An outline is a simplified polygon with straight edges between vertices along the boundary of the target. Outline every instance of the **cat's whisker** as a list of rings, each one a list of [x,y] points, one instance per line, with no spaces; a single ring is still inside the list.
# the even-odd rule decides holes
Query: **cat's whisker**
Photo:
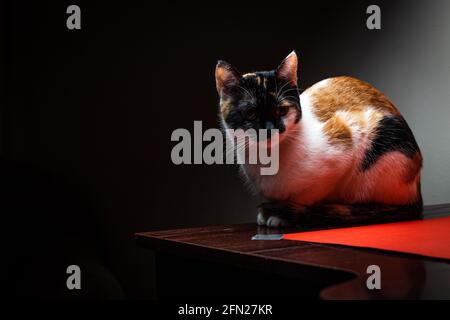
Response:
[[[284,96],[289,92],[294,91],[298,94],[294,96],[297,97],[299,97],[297,88],[293,89],[286,90],[278,97],[282,97]]]
[[[280,95],[276,97],[276,99],[278,103],[286,99],[283,98],[287,97],[290,97],[294,99],[295,100],[299,99],[299,96],[298,95],[294,95],[296,96],[289,94],[291,95],[286,95],[286,93],[290,91],[295,91],[293,90],[287,90],[285,91]],[[294,90],[297,90],[297,94],[298,92],[298,90],[296,89]]]
[[[289,99],[290,98],[296,100],[298,97],[290,95],[288,96],[283,96],[279,99],[277,101],[278,104],[285,100]]]
[[[232,153],[234,157],[235,159],[237,155],[238,154],[244,150],[242,149],[247,149],[249,144],[248,139],[245,137],[236,137],[236,141],[234,144],[234,148],[227,149],[226,152],[227,158]]]
[[[290,82],[287,82],[283,84],[278,92],[278,93],[282,92],[283,88],[290,84]]]
[[[299,97],[291,95],[286,95],[282,94],[284,95],[280,96],[280,99],[288,98],[294,98],[294,99]],[[280,101],[282,100],[278,100]]]
[[[252,100],[256,100],[254,96],[250,91],[243,87],[239,85],[236,86],[239,88],[249,95]]]
[[[291,91],[298,91],[298,90],[297,86],[296,88],[291,88],[284,91],[282,92],[285,93]]]
[[[279,90],[279,91],[276,92],[276,99],[278,96],[282,91],[284,87],[290,84],[290,82],[286,82]]]
[[[275,80],[275,94],[276,98],[278,95],[278,85],[276,79]]]

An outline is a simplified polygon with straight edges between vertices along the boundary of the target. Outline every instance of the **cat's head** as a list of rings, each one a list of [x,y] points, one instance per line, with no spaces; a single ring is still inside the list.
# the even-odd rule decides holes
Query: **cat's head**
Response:
[[[297,72],[298,58],[294,51],[287,56],[275,70],[249,73],[243,75],[228,63],[224,61],[219,61],[216,67],[216,84],[220,99],[220,113],[227,128],[234,129],[255,129],[258,133],[259,129],[278,129],[280,143],[301,119],[301,111],[299,95],[297,85]]]

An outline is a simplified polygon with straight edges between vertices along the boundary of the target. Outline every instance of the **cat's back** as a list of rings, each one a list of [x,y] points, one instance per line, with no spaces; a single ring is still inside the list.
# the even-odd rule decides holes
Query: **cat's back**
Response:
[[[340,76],[326,79],[319,82],[304,91],[303,95],[307,96],[311,103],[312,111],[318,120],[322,122],[326,122],[336,115],[336,113],[343,112],[355,115],[370,110],[381,115],[400,115],[400,113],[391,101],[380,91],[368,83],[352,77],[346,76]]]
[[[303,122],[311,127],[319,128],[320,134],[325,142],[324,146],[346,151],[352,150],[361,153],[368,148],[378,131],[409,130],[402,117],[399,111],[389,99],[380,91],[371,85],[361,80],[346,76],[324,79],[310,87],[301,94],[302,109],[307,120]],[[400,121],[401,129],[396,123]]]
[[[338,163],[335,167],[342,163],[341,171],[349,169],[345,166],[346,160],[351,166],[344,179],[336,190],[341,190],[342,194],[333,194],[336,198],[346,202],[371,201],[376,201],[384,203],[410,203],[416,201],[420,192],[420,172],[422,165],[422,157],[417,143],[411,130],[399,111],[385,95],[373,86],[363,81],[345,76],[323,80],[310,87],[301,94],[302,109],[307,120],[304,124],[307,132],[312,128],[317,128],[314,135],[322,138],[309,141],[320,141],[320,149],[323,155],[331,154]]]

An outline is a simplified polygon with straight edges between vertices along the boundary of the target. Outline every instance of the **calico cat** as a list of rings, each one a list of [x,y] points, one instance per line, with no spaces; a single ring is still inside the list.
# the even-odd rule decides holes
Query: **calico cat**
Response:
[[[216,84],[220,99],[220,116],[225,129],[278,129],[279,170],[276,175],[262,176],[256,165],[242,165],[243,173],[250,184],[269,201],[258,207],[257,224],[271,227],[277,227],[293,225],[323,225],[358,224],[420,218],[422,210],[422,200],[420,186],[420,176],[422,165],[422,156],[412,132],[397,108],[385,95],[369,84],[351,77],[343,76],[322,80],[299,94],[297,83],[298,57],[293,50],[275,70],[241,74],[227,62],[219,61],[215,69]]]

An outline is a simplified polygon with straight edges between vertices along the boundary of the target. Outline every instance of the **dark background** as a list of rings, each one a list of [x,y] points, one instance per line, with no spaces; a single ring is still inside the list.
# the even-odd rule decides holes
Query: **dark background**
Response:
[[[299,75],[300,87],[305,88],[326,77],[345,74],[359,77],[385,89],[375,74],[384,66],[373,55],[398,27],[400,17],[409,18],[408,13],[416,4],[412,1],[376,1],[382,8],[382,30],[370,31],[366,28],[366,7],[374,1],[305,1],[256,3],[226,2],[207,5],[173,1],[163,5],[151,2],[111,1],[9,1],[2,4],[1,95],[1,183],[3,198],[1,204],[3,235],[7,249],[4,254],[8,262],[7,287],[12,297],[111,297],[154,298],[153,262],[151,253],[135,247],[133,236],[135,232],[180,227],[253,221],[259,199],[248,193],[240,180],[235,166],[173,165],[170,158],[172,131],[177,128],[193,129],[193,120],[202,120],[204,128],[217,127],[217,97],[214,80],[214,68],[217,59],[225,59],[244,71],[274,68],[292,49],[296,49],[300,60]],[[77,263],[82,268],[83,290],[71,293],[65,288],[66,266]],[[81,6],[82,30],[68,30],[66,9],[71,3]],[[413,128],[421,121],[405,114]],[[419,143],[424,139],[416,132]],[[385,46],[395,54],[395,48]]]

